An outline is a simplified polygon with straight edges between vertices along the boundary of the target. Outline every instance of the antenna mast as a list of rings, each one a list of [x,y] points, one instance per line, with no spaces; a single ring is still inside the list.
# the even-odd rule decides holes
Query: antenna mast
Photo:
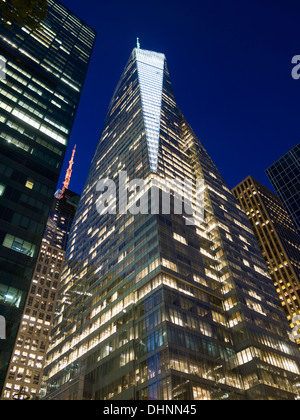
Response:
[[[63,184],[63,188],[58,198],[60,199],[62,198],[64,193],[68,188],[70,183],[72,171],[72,169],[74,162],[74,158],[76,150],[76,144],[73,150],[71,159],[69,163],[69,167],[66,173],[66,175],[65,180]]]

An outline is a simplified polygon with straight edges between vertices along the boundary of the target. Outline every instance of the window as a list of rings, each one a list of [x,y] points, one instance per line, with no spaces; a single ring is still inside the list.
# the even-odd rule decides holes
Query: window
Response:
[[[245,266],[250,267],[250,265],[248,261],[244,259],[243,258],[243,262]]]
[[[29,178],[27,181],[25,186],[27,186],[25,187],[32,190],[34,187],[34,182],[33,180]]]
[[[267,315],[264,311],[263,307],[259,304],[258,303],[253,301],[249,299],[246,299],[246,303],[249,309],[250,308],[252,310],[257,312],[265,316],[267,316]]]
[[[0,184],[0,197],[3,196],[3,195],[5,191],[6,186],[2,184]]]
[[[162,259],[162,265],[167,268],[169,269],[177,272],[177,265],[174,263],[168,260],[164,259]]]
[[[0,284],[0,303],[3,303],[7,305],[14,306],[18,308],[20,305],[22,299],[23,293],[19,290],[8,286],[3,284]]]
[[[195,386],[197,387],[193,387],[193,397],[195,401],[208,401],[212,399],[209,391],[205,389],[200,387],[201,386]]]
[[[186,239],[180,235],[176,233],[174,233],[173,236],[174,239],[180,242],[185,245],[188,245]]]
[[[21,239],[8,234],[7,234],[3,242],[3,246],[14,251],[21,253],[28,256],[32,258],[34,257],[36,247],[32,244]]]
[[[255,271],[264,276],[270,278],[269,272],[268,274],[266,271],[259,267],[255,265],[254,267]]]

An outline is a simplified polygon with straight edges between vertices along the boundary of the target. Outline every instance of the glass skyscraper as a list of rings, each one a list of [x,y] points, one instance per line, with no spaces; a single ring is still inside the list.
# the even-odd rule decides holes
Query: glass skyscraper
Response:
[[[13,25],[11,30],[1,22],[0,27],[0,52],[2,67],[0,74],[0,315],[6,318],[6,340],[0,340],[0,389],[2,388],[28,292],[40,246],[65,154],[88,68],[96,34],[90,27],[56,0],[48,0],[48,9],[47,18],[41,22],[40,29],[33,31],[28,27],[20,27]]]
[[[267,174],[280,199],[284,205],[300,235],[300,143],[287,153],[275,163],[267,170]]]
[[[297,399],[297,382],[300,372],[299,350],[288,334],[289,326],[247,217],[176,104],[165,55],[136,48],[132,53],[113,96],[70,235],[63,274],[45,372],[48,387],[45,399],[78,400],[154,400]],[[192,190],[190,205],[196,210],[195,192],[203,198],[204,218],[195,211],[192,224],[188,207],[179,208],[178,201],[184,183]],[[165,198],[170,195],[170,211],[166,211]],[[101,188],[103,179],[107,181],[108,190]],[[128,186],[128,201],[123,202]]]

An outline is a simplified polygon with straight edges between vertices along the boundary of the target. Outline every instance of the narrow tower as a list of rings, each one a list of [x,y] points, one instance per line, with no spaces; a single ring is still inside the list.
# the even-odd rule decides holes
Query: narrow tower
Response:
[[[69,187],[70,182],[72,173],[72,169],[74,162],[74,158],[76,151],[76,144],[73,150],[71,159],[69,162],[69,166],[66,172],[65,180],[64,181],[63,185],[63,189],[58,191],[56,194],[57,194],[59,199],[61,199],[63,196],[65,192]]]

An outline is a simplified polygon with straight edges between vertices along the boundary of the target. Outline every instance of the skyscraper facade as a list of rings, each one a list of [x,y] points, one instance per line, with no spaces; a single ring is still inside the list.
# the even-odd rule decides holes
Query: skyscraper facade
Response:
[[[13,25],[11,30],[1,22],[0,31],[0,51],[2,66],[0,85],[0,273],[0,315],[6,318],[6,340],[0,340],[0,389],[2,388],[28,292],[40,246],[68,143],[89,63],[95,39],[95,32],[86,24],[56,0],[48,0],[48,16],[41,24],[40,29],[33,31],[28,27],[20,27]]]
[[[296,381],[300,372],[299,351],[287,334],[289,326],[249,222],[212,161],[177,106],[165,57],[161,54],[136,48],[132,53],[112,99],[71,232],[63,274],[45,372],[48,386],[45,399],[147,400],[293,399],[297,397]],[[195,211],[191,222],[189,206],[178,206],[178,197],[183,197],[183,185],[188,185],[191,191],[190,205]],[[196,212],[198,200],[193,201],[199,192],[205,212]]]
[[[265,260],[276,289],[279,295],[280,300],[292,329],[295,328],[294,320],[297,315],[300,315],[300,238],[290,218],[279,199],[276,195],[252,177],[250,176],[233,189],[234,194],[247,215],[249,219]],[[300,345],[300,339],[296,342]]]
[[[300,143],[287,153],[275,163],[267,170],[267,174],[273,186],[291,218],[300,236]]]
[[[43,376],[43,371],[54,315],[58,289],[62,272],[69,232],[79,203],[80,196],[67,189],[60,199],[55,198],[47,224],[34,273],[25,306],[24,311],[7,374],[1,398],[3,400],[7,400],[38,397],[41,387]]]

